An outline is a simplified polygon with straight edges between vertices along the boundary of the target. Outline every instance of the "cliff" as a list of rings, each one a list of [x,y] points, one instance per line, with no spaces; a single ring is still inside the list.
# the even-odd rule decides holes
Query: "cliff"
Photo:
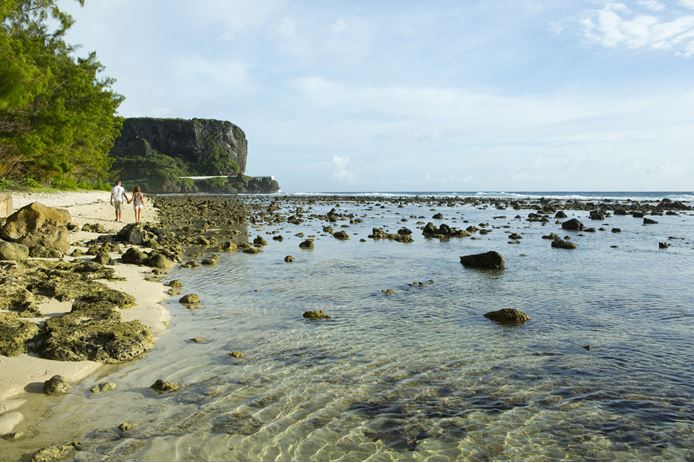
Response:
[[[245,172],[247,156],[247,141],[244,132],[237,126],[230,122],[210,119],[193,119],[189,120],[179,119],[129,118],[124,120],[122,130],[111,151],[111,155],[117,159],[119,158],[151,156],[154,151],[178,160],[188,175],[234,175]]]
[[[129,118],[124,120],[122,130],[110,153],[114,160],[112,174],[123,179],[126,184],[139,184],[148,192],[192,192],[269,193],[279,191],[279,186],[275,180],[269,177],[245,177],[248,144],[244,132],[232,122],[208,119],[190,119]],[[216,177],[211,179],[199,180],[191,177]]]

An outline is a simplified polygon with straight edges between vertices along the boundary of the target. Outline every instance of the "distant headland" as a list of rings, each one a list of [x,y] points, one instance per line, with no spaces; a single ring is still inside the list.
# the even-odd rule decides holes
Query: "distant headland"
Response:
[[[248,147],[246,136],[242,129],[229,121],[193,118],[189,120],[184,119],[139,117],[125,119],[119,136],[109,154],[114,158],[113,170],[119,174],[125,183],[139,183],[148,192],[169,193],[212,192],[217,193],[271,193],[279,191],[279,183],[272,177],[253,177],[245,175]]]

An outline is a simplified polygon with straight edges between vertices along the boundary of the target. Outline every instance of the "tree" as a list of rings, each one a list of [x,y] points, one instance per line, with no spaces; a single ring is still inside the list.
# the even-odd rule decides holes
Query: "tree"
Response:
[[[120,130],[121,120],[115,113],[123,98],[111,89],[115,80],[100,76],[104,68],[92,52],[85,58],[75,58],[75,48],[64,41],[64,34],[75,21],[57,7],[57,0],[3,0],[0,4],[0,69],[0,179],[31,180],[59,187],[76,186],[78,180],[95,184],[105,179],[110,166],[109,151]]]

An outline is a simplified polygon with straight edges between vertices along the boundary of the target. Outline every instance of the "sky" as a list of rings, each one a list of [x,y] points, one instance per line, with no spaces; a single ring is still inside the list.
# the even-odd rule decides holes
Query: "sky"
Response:
[[[352,191],[694,191],[694,0],[644,0],[622,1],[570,0],[341,1],[221,0],[87,0],[83,8],[75,0],[59,0],[77,21],[66,37],[69,43],[81,44],[78,55],[95,50],[117,92],[127,97],[118,112],[124,116],[228,119],[245,130],[249,144],[247,174],[275,176],[285,192]]]

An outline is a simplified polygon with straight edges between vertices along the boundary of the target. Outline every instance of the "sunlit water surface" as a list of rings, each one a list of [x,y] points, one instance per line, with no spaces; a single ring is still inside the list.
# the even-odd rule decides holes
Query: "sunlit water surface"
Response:
[[[63,399],[42,398],[50,409],[21,442],[0,444],[11,457],[54,441],[81,440],[79,460],[694,460],[694,289],[694,218],[690,216],[656,217],[660,224],[647,226],[633,217],[607,217],[605,231],[575,235],[577,250],[552,249],[542,235],[562,231],[553,222],[545,226],[512,218],[530,211],[479,210],[471,207],[437,208],[449,225],[461,227],[486,222],[499,227],[479,239],[424,240],[414,223],[434,215],[428,206],[375,208],[343,202],[338,210],[364,216],[364,223],[344,228],[352,238],[343,242],[323,234],[321,221],[248,231],[251,237],[261,233],[270,243],[260,255],[225,254],[216,267],[174,271],[170,277],[183,279],[186,291],[200,294],[203,307],[189,311],[173,300],[167,304],[174,320],[145,359],[105,371],[102,378],[90,378]],[[506,256],[507,268],[502,273],[464,269],[458,255],[497,249]],[[516,306],[533,318],[522,326],[500,326],[482,317],[486,311]],[[376,225],[394,232],[402,225],[415,230],[413,244],[369,240],[360,243]],[[160,377],[182,383],[180,392],[158,396],[147,387]],[[118,390],[96,396],[87,391],[96,381],[116,381]],[[315,323],[302,318],[303,311],[323,309],[334,319]],[[314,251],[298,250],[299,232],[318,236]],[[522,232],[521,244],[508,244],[507,232]],[[583,212],[570,213],[588,225],[600,227]],[[678,237],[666,251],[657,248],[668,236]],[[285,242],[272,241],[266,231],[284,234]],[[116,429],[126,420],[135,426],[125,434]],[[229,351],[243,351],[244,359],[229,358]],[[292,264],[282,262],[287,253],[297,257]],[[431,281],[424,287],[408,286],[414,281]],[[207,343],[191,343],[193,337],[207,337]],[[396,291],[389,297],[381,292],[389,287]],[[623,233],[610,233],[611,227],[620,227]]]

